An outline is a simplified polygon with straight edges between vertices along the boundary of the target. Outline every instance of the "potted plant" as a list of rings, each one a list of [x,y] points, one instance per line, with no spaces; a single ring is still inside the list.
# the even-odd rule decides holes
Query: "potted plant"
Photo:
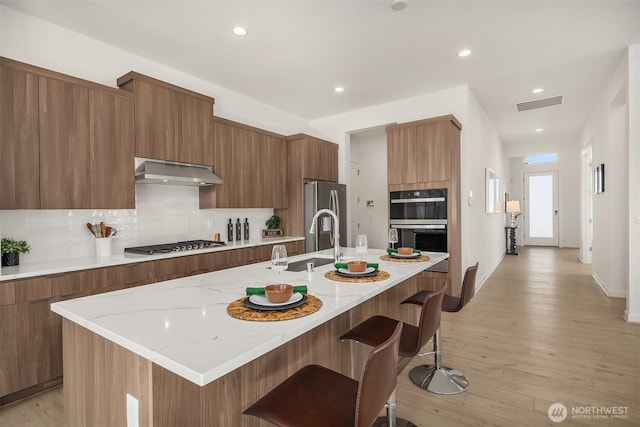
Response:
[[[18,241],[12,238],[2,238],[0,243],[1,247],[1,266],[12,266],[19,265],[19,253],[30,253],[30,248],[29,244],[25,241]]]
[[[279,228],[280,223],[281,221],[280,217],[276,216],[277,215],[272,215],[266,222],[267,229],[263,230],[263,237],[279,237],[283,236],[283,230]]]

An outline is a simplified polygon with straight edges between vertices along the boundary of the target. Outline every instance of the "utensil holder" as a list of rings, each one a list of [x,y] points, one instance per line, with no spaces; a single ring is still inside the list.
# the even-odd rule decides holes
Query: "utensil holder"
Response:
[[[96,248],[96,257],[102,257],[111,256],[112,246],[112,239],[108,237],[106,238],[95,238]]]

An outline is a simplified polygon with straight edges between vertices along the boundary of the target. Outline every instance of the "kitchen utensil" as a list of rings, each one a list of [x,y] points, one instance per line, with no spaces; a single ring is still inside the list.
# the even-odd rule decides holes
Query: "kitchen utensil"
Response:
[[[106,226],[104,222],[100,222],[99,224],[100,230],[100,234],[103,238],[107,237],[106,228]]]
[[[99,224],[93,224],[92,226],[94,234],[96,238],[100,238],[101,236],[101,232]]]
[[[95,237],[97,237],[94,231],[93,226],[92,224],[88,223],[87,222],[86,226],[90,233]]]

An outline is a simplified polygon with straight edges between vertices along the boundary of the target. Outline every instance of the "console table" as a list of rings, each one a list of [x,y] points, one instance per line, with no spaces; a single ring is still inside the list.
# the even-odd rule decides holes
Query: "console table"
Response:
[[[506,251],[506,255],[518,255],[517,242],[516,244],[518,226],[506,226],[505,229]]]

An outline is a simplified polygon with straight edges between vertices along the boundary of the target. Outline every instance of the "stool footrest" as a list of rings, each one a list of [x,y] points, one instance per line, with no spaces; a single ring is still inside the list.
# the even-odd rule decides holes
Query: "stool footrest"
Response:
[[[462,393],[468,389],[469,385],[468,379],[460,372],[454,369],[447,367],[436,368],[436,365],[421,365],[412,369],[409,374],[410,380],[416,385],[423,389],[436,394],[445,394],[445,395]]]
[[[381,417],[377,418],[372,427],[390,427],[389,424],[387,417]],[[409,421],[401,418],[396,418],[396,427],[417,427],[416,425]]]

